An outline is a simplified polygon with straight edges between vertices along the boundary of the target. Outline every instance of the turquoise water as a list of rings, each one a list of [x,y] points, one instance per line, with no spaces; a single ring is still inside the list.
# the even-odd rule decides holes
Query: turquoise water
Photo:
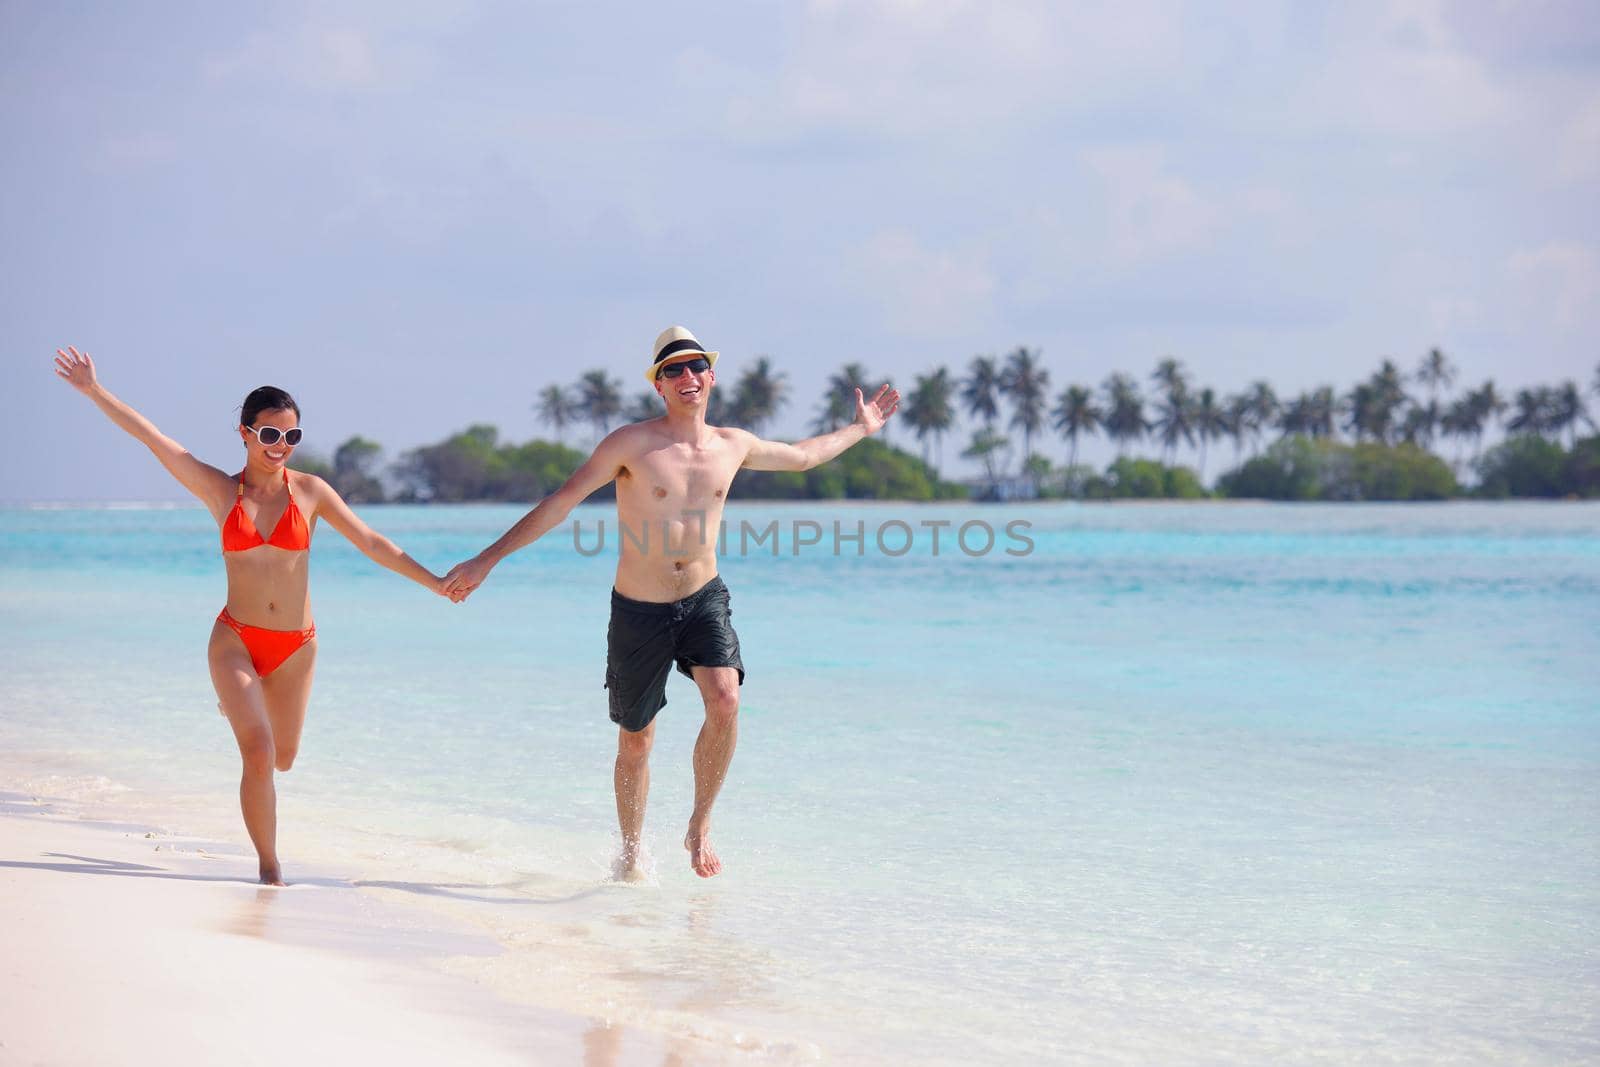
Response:
[[[738,749],[714,834],[728,873],[708,884],[691,876],[679,843],[692,798],[689,756],[700,717],[692,684],[675,677],[658,731],[647,831],[658,871],[646,889],[603,885],[615,833],[610,781],[614,736],[602,690],[606,606],[617,532],[598,556],[576,551],[570,525],[500,567],[470,603],[455,607],[369,564],[325,526],[316,534],[313,591],[322,651],[301,759],[283,785],[282,853],[356,872],[426,871],[448,886],[499,886],[492,902],[464,890],[436,894],[508,945],[486,979],[529,999],[741,1048],[764,1060],[982,1062],[1267,1059],[1565,1062],[1600,1056],[1594,1011],[1600,980],[1600,506],[967,506],[734,505],[729,536],[778,521],[779,541],[724,560],[747,669]],[[204,673],[204,641],[224,593],[214,525],[201,509],[0,509],[1,749],[26,755],[30,787],[103,789],[107,780],[209,819],[244,847],[232,799],[236,758]],[[367,519],[440,571],[498,535],[521,508],[368,508]],[[952,538],[965,522],[986,522],[999,534],[992,551],[968,555]],[[899,522],[913,537],[904,556],[879,552],[873,532]],[[585,550],[610,512],[587,505],[578,513]],[[832,524],[867,534],[834,552]]]

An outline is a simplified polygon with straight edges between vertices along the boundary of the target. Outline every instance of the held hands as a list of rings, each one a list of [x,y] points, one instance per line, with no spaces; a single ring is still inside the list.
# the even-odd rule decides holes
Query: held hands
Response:
[[[65,350],[58,349],[55,359],[55,373],[80,392],[87,394],[93,389],[97,381],[94,364],[88,353],[81,353],[74,347],[70,346]]]
[[[861,389],[856,390],[856,409],[855,422],[862,426],[868,436],[880,430],[891,415],[897,410],[901,395],[885,383],[870,402],[865,401]]]
[[[462,603],[485,579],[493,565],[479,557],[457,564],[441,582],[441,594],[449,597],[453,602]]]
[[[431,585],[432,591],[441,596],[448,598],[454,603],[462,603],[466,598],[466,593],[455,593],[450,590],[447,577],[441,577],[434,574]]]

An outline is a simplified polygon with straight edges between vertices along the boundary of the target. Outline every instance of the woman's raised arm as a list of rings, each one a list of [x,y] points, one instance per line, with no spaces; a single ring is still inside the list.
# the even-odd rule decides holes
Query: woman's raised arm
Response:
[[[109,392],[98,382],[94,363],[89,355],[69,346],[66,350],[58,349],[55,361],[56,374],[90,399],[118,426],[143,443],[175,478],[215,513],[233,493],[233,479],[222,471],[198,460],[175,441],[165,435],[145,417]]]

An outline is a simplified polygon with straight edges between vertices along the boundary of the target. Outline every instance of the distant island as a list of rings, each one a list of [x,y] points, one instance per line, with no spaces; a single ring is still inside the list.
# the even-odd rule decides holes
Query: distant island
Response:
[[[1265,380],[1234,396],[1194,387],[1179,361],[1164,358],[1153,371],[1149,396],[1131,374],[1112,373],[1097,390],[1071,384],[1051,398],[1049,373],[1036,350],[1020,347],[1003,359],[979,355],[959,380],[944,366],[917,377],[884,437],[869,439],[825,466],[803,473],[741,471],[732,485],[733,498],[774,500],[1251,499],[1310,501],[1386,501],[1473,498],[1600,498],[1600,434],[1577,382],[1520,389],[1508,401],[1490,380],[1449,399],[1440,394],[1454,382],[1456,370],[1437,347],[1407,377],[1391,359],[1343,395],[1328,385],[1282,401]],[[504,443],[493,425],[473,425],[436,444],[413,448],[386,464],[380,443],[356,435],[327,456],[301,451],[293,466],[327,478],[351,502],[530,502],[549,494],[577,469],[588,452],[563,443],[568,429],[585,424],[594,442],[618,424],[660,416],[664,408],[653,390],[624,403],[618,383],[594,369],[569,388],[547,386],[533,407],[556,438]],[[768,357],[757,357],[731,385],[714,390],[707,421],[762,432],[787,402],[789,388]],[[851,419],[856,388],[868,392],[879,380],[852,362],[831,376],[809,428],[826,433]],[[962,456],[982,464],[982,477],[948,481],[938,470],[944,437],[956,429],[958,406],[971,421]],[[1076,462],[1079,440],[1099,433],[1117,445],[1118,457],[1101,471]],[[1208,488],[1203,477],[1209,445],[1232,444],[1232,465]],[[1060,465],[1034,447],[1047,428],[1068,445]],[[892,444],[908,433],[919,441],[920,456]],[[1175,462],[1184,445],[1198,453],[1194,467]],[[1484,437],[1498,428],[1504,438],[1485,450]],[[1599,365],[1588,392],[1600,398]],[[1449,459],[1433,450],[1455,442]],[[1154,445],[1156,456],[1128,454]]]

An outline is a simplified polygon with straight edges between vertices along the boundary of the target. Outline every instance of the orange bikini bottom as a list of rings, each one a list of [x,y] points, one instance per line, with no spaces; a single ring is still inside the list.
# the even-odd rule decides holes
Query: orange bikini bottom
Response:
[[[285,631],[268,629],[245,625],[236,621],[224,606],[217,619],[234,630],[244,644],[259,676],[264,678],[272,673],[288,658],[316,636],[314,625],[303,630]]]

